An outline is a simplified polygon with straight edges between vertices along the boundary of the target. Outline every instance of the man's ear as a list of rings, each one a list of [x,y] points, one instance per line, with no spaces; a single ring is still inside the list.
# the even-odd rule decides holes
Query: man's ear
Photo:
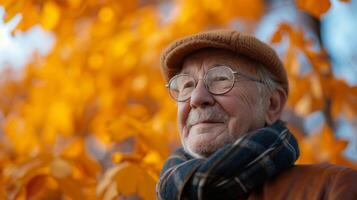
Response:
[[[269,97],[267,100],[268,102],[265,116],[265,120],[266,124],[270,125],[272,124],[279,119],[286,102],[287,96],[285,91],[281,88],[277,88],[277,89],[270,93]]]

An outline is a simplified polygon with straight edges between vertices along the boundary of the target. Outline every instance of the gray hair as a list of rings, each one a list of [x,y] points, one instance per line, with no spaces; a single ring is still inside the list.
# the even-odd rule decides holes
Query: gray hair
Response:
[[[257,63],[258,65],[256,67],[256,72],[259,80],[260,80],[265,84],[257,83],[256,82],[257,88],[259,93],[262,98],[260,100],[262,101],[259,103],[263,103],[263,102],[268,95],[270,93],[279,88],[281,88],[281,85],[275,81],[274,82],[274,77],[262,64],[258,63]]]

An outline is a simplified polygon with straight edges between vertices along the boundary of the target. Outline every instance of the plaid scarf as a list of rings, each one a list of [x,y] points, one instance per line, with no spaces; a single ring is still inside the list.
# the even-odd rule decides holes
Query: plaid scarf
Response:
[[[173,200],[188,199],[192,200],[215,199],[245,199],[251,191],[262,185],[266,181],[280,172],[292,166],[299,156],[299,149],[295,137],[291,134],[282,121],[278,121],[272,125],[262,128],[246,134],[233,143],[225,146],[218,150],[208,158],[195,158],[180,148],[173,153],[164,164],[157,187],[157,196],[159,200]]]

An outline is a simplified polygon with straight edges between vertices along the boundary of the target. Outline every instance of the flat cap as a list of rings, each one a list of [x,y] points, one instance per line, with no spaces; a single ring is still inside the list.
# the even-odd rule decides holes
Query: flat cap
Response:
[[[216,48],[230,50],[239,54],[243,55],[260,62],[273,76],[274,81],[281,85],[288,95],[289,89],[287,75],[286,71],[282,62],[274,50],[268,45],[251,35],[243,33],[230,29],[223,30],[216,30],[201,32],[181,38],[173,42],[162,52],[161,59],[161,66],[165,80],[167,81],[175,75],[180,72],[184,59],[190,54],[198,50],[205,48]]]

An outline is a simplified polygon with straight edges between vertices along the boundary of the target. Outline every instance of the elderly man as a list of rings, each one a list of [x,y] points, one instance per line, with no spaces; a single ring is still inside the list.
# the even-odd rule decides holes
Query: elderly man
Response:
[[[175,41],[164,52],[162,56],[162,66],[165,78],[169,80],[167,86],[171,97],[178,102],[178,124],[183,148],[179,148],[166,162],[157,185],[157,193],[158,199],[172,200],[177,199],[332,199],[357,199],[357,172],[351,169],[328,164],[310,165],[293,165],[299,156],[299,148],[296,140],[286,127],[284,123],[279,119],[286,101],[289,90],[286,72],[282,63],[272,48],[252,36],[247,35],[231,30],[220,30],[200,33]]]

